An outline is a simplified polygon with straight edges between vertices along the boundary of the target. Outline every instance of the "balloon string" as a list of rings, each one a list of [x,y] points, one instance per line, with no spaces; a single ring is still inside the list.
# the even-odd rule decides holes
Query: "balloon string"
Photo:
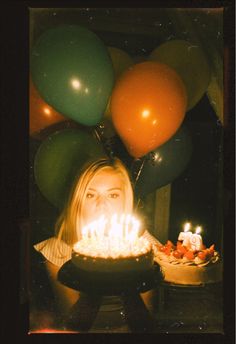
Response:
[[[100,143],[102,142],[101,137],[101,135],[100,135],[98,130],[95,128],[94,130],[95,138],[97,138]]]
[[[105,151],[108,156],[111,157],[113,156],[112,145],[113,141],[112,138],[106,139],[103,138],[101,130],[100,130],[97,128],[95,128],[94,131],[95,138],[99,140],[98,141],[102,144]]]
[[[139,178],[141,173],[144,166],[144,164],[146,160],[145,156],[142,161],[142,163],[139,169],[137,176],[136,175],[134,186],[136,186],[136,184]]]
[[[135,189],[138,180],[143,169],[145,161],[146,161],[146,157],[143,157],[142,162],[136,177],[134,183],[134,187]],[[96,128],[95,127],[94,131],[95,136],[98,140],[100,143],[103,143],[102,136],[101,132]],[[112,155],[112,152],[111,147],[104,147],[109,155]],[[131,167],[131,172],[134,168],[134,166],[136,162],[140,160],[141,159],[135,159]],[[141,199],[140,197],[139,197],[135,208],[137,209],[140,203]],[[106,145],[104,146],[108,146],[110,145]]]
[[[146,157],[145,156],[142,160],[142,162],[136,177],[134,183],[134,187],[135,189],[138,180],[143,169],[145,161],[146,161]],[[137,210],[141,201],[141,198],[139,197],[136,204],[135,209],[136,210]],[[135,164],[135,161],[134,162]]]

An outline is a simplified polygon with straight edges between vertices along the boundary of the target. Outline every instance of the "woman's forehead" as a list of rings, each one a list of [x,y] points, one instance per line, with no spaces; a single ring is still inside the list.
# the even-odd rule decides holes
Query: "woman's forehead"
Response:
[[[118,172],[111,168],[105,168],[107,169],[100,170],[91,180],[90,185],[89,183],[89,188],[93,188],[97,187],[101,185],[105,187],[113,187],[122,188],[123,184],[123,180],[122,175]]]

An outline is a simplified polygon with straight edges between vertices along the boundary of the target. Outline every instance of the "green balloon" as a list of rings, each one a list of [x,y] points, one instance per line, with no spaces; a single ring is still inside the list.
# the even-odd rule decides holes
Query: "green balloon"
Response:
[[[68,197],[75,178],[78,174],[81,167],[88,161],[95,158],[100,157],[105,155],[103,147],[92,135],[77,129],[66,129],[55,133],[48,137],[40,146],[35,156],[34,165],[34,174],[37,186],[41,192],[52,204],[61,209],[64,205]]]
[[[160,146],[145,156],[145,160],[143,165],[139,171],[134,171],[134,180],[138,180],[135,185],[135,190],[140,196],[144,196],[163,186],[167,185],[180,176],[187,166],[190,160],[192,153],[192,141],[188,129],[183,124],[173,137],[164,144]]]
[[[44,100],[62,114],[84,125],[96,125],[102,118],[106,108],[112,89],[114,81],[114,74],[112,62],[110,55],[106,47],[97,35],[85,28],[75,25],[63,25],[46,31],[39,38],[32,50],[31,59],[31,73],[33,81],[38,91]]]

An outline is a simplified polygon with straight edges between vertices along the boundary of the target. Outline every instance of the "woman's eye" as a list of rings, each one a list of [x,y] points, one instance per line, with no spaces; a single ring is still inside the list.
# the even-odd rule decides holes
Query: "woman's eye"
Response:
[[[119,197],[119,194],[117,193],[112,193],[107,196],[110,198],[115,199]]]
[[[94,194],[90,193],[87,193],[86,196],[86,198],[90,199],[94,197]]]

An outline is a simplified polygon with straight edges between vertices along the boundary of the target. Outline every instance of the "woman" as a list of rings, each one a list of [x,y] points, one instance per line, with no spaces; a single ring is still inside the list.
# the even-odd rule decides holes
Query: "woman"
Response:
[[[55,236],[49,239],[34,245],[34,248],[42,254],[46,258],[45,263],[48,274],[54,291],[56,303],[60,312],[66,316],[81,296],[79,292],[64,286],[57,280],[57,274],[62,265],[67,261],[71,259],[72,247],[81,237],[81,231],[83,227],[93,219],[105,214],[108,216],[114,214],[129,213],[133,213],[133,192],[131,182],[127,170],[121,161],[116,158],[101,158],[86,166],[83,171],[76,180],[67,204],[64,209],[56,224]],[[160,243],[146,231],[144,234],[154,245]],[[93,302],[90,306],[95,306],[94,311],[94,315],[96,312],[96,306]]]

